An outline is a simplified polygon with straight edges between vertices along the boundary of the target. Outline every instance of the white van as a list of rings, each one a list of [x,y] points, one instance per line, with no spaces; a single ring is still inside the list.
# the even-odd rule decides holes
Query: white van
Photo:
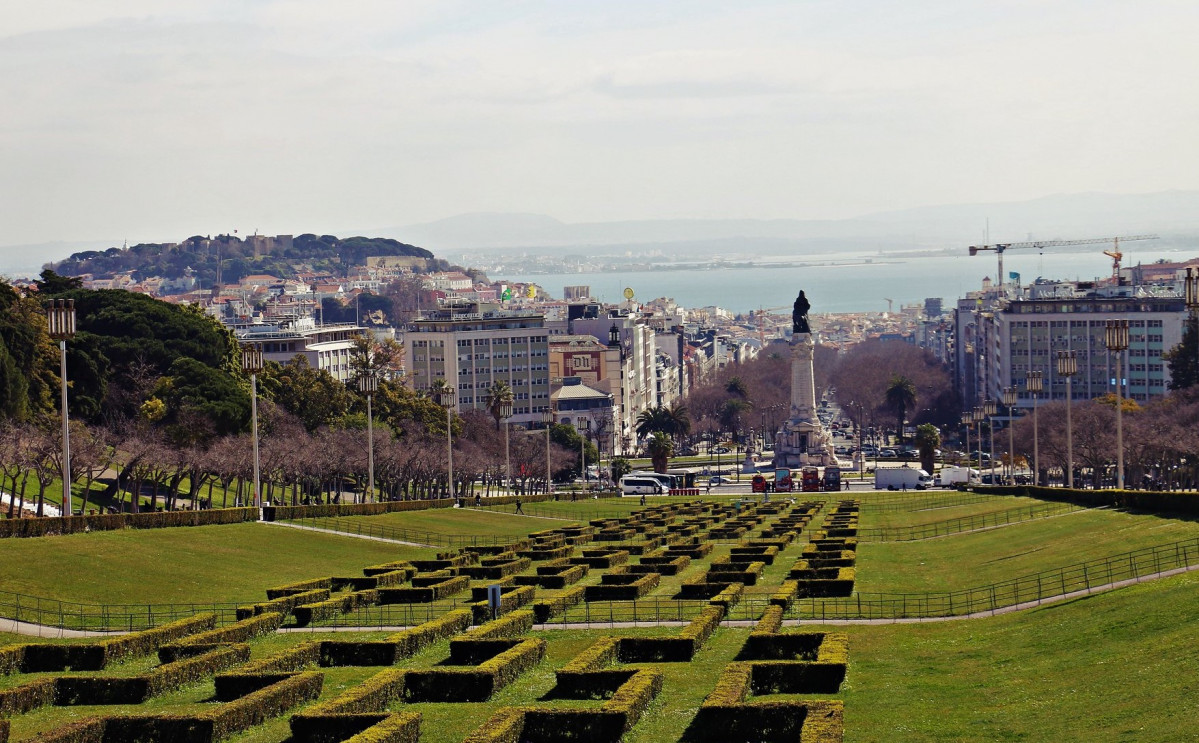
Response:
[[[659,495],[668,494],[668,489],[659,480],[643,475],[625,475],[620,482],[621,491],[623,495]]]

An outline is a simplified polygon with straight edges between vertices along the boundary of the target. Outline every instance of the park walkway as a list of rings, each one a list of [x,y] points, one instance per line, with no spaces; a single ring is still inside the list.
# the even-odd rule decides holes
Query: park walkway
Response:
[[[329,534],[340,536],[369,540],[422,548],[436,548],[436,545],[432,545],[421,543],[340,531],[279,521],[263,521],[258,523]]]

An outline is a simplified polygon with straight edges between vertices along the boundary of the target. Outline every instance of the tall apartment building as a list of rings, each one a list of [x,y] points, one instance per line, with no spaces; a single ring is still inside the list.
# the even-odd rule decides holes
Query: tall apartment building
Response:
[[[514,395],[513,422],[520,424],[540,423],[541,412],[549,407],[550,399],[548,336],[542,315],[494,310],[481,311],[477,305],[471,305],[466,311],[438,310],[410,323],[405,338],[406,367],[416,390],[427,390],[436,379],[444,378],[457,390],[456,409],[486,409],[486,394],[493,383],[502,380],[510,386]]]
[[[604,380],[597,380],[596,388],[613,394],[619,413],[619,419],[616,429],[616,450],[622,453],[632,450],[636,443],[636,419],[641,412],[658,404],[656,331],[639,316],[613,309],[601,317],[579,317],[571,320],[571,332],[577,335],[592,335],[612,348],[619,348],[619,373],[609,373]]]
[[[988,301],[976,297],[973,311],[959,305],[958,372],[958,380],[966,406],[976,405],[985,398],[1001,399],[1003,388],[1010,386],[1019,391],[1020,407],[1032,407],[1032,397],[1023,391],[1028,371],[1041,371],[1044,389],[1038,400],[1065,400],[1067,380],[1057,374],[1056,359],[1058,351],[1075,351],[1079,368],[1071,386],[1074,400],[1091,399],[1116,390],[1119,376],[1123,378],[1122,395],[1142,402],[1165,395],[1171,378],[1162,355],[1180,342],[1186,316],[1184,301],[1175,287],[1094,287],[1063,283],[1038,285],[1013,297]],[[1105,329],[1108,319],[1129,321],[1129,342],[1123,375],[1119,374],[1116,355],[1106,350]]]

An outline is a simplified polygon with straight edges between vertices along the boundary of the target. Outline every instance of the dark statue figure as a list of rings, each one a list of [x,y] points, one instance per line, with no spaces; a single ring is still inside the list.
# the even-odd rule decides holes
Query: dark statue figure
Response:
[[[806,298],[804,291],[801,290],[795,302],[793,310],[793,333],[811,333],[807,315],[810,308],[810,304]]]

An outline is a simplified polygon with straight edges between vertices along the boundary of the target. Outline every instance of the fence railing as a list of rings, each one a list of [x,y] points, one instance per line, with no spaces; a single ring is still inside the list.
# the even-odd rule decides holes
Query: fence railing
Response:
[[[896,527],[860,528],[857,535],[860,541],[884,542],[895,541],[912,541],[999,527],[1006,525],[1031,521],[1088,509],[1070,503],[1042,503],[1025,507],[952,519],[925,524]]]
[[[886,619],[963,616],[999,610],[1172,570],[1199,567],[1199,537],[1160,546],[1150,547],[1031,574],[988,585],[941,593],[857,593],[845,598],[801,599],[793,604],[786,616],[793,619]]]
[[[60,629],[88,631],[128,632],[146,629],[205,612],[216,612],[218,625],[235,621],[236,604],[213,603],[145,604],[85,604],[25,595],[6,591],[0,591],[0,617]]]
[[[902,512],[976,504],[990,500],[996,500],[999,496],[957,491],[938,493],[934,491],[915,492],[908,496],[903,496],[880,501],[872,498],[868,495],[860,498],[860,512]]]

